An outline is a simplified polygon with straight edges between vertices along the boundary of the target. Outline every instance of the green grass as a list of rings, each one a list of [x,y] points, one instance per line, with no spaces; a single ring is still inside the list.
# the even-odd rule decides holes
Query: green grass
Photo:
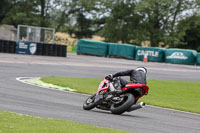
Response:
[[[170,108],[175,109],[192,112],[199,113],[200,113],[200,82],[186,81],[170,81],[148,80],[148,85],[150,88],[149,93],[148,95],[141,98],[141,101],[143,101],[147,103],[147,104]],[[95,93],[99,84],[102,79],[79,78],[56,77],[52,76],[50,77],[45,77],[41,79],[42,81],[50,83],[57,85],[68,87],[78,90],[78,92],[82,93],[91,94]]]
[[[164,107],[175,109],[192,112],[199,113],[200,113],[200,82],[188,81],[165,81],[152,80],[148,81],[148,83],[149,87],[150,85],[149,95],[145,97],[144,96],[141,100],[145,101],[148,104]]]
[[[96,93],[97,89],[98,86],[102,79],[95,79],[89,78],[91,79],[85,78],[73,78],[61,77],[57,77],[51,76],[49,77],[45,77],[41,78],[41,80],[48,83],[52,83],[52,84],[61,86],[65,87],[69,87],[73,89],[76,89],[79,93],[92,94]]]
[[[126,133],[125,131],[121,131],[107,128],[103,128],[95,126],[88,125],[76,122],[69,121],[63,120],[51,119],[47,118],[43,118],[28,116],[18,114],[14,113],[4,112],[6,111],[0,111],[0,133]]]

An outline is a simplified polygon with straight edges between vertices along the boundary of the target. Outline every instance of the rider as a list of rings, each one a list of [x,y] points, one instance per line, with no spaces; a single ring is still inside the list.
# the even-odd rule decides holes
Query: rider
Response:
[[[120,82],[122,86],[122,88],[126,86],[126,84],[134,83],[139,84],[146,84],[146,79],[147,69],[145,67],[142,66],[138,67],[135,69],[123,71],[113,74],[110,74],[104,78],[109,79],[113,79],[115,77],[119,77]],[[130,81],[126,81],[126,80],[120,77],[121,76],[130,76]],[[115,90],[118,91],[120,90]]]

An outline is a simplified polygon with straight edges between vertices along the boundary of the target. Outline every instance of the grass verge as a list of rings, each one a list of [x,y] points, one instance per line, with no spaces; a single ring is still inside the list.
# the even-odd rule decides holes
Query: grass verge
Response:
[[[149,93],[148,95],[141,98],[140,100],[145,102],[148,104],[157,106],[164,107],[181,110],[190,112],[199,113],[200,113],[200,82],[190,81],[172,81],[148,80],[148,85],[150,88]],[[99,84],[102,79],[79,78],[60,77],[49,76],[51,77],[45,77],[40,79],[45,82],[50,83],[61,86],[68,87],[75,89],[80,93],[93,94],[95,93]]]
[[[0,111],[0,133],[128,133],[125,131],[121,131],[113,129],[105,128],[83,124],[81,123],[63,120],[51,119],[47,118],[43,118],[28,116],[23,115],[19,114],[6,112],[4,111]]]

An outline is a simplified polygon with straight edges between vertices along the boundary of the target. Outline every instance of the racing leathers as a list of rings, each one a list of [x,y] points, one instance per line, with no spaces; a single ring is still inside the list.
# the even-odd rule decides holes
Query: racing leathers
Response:
[[[142,71],[138,71],[134,69],[130,70],[123,71],[113,74],[113,78],[115,77],[119,77],[121,85],[123,86],[121,87],[125,87],[127,85],[125,84],[135,83],[142,84],[146,84],[146,73],[145,73]],[[120,77],[121,76],[130,76],[130,81],[126,81],[126,80]]]

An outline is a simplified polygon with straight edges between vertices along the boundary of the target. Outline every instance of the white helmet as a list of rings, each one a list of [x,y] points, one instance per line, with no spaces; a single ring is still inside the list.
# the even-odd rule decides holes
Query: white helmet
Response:
[[[146,74],[147,73],[147,69],[145,67],[139,66],[141,67],[137,67],[136,70],[138,71],[142,71]]]

